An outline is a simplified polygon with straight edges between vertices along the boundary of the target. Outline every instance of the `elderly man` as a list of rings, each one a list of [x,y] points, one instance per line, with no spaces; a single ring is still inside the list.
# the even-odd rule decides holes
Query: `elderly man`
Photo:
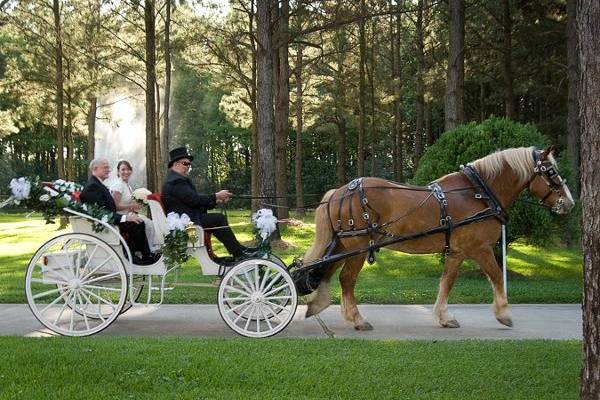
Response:
[[[134,258],[133,260],[135,264],[146,265],[155,262],[160,256],[151,253],[146,239],[144,223],[142,219],[135,214],[123,214],[117,213],[116,206],[108,188],[102,183],[109,177],[110,169],[107,159],[98,158],[91,161],[89,166],[91,175],[80,196],[80,200],[84,203],[95,204],[113,213],[112,223],[119,226],[120,231],[125,234],[125,238]]]
[[[180,147],[170,151],[170,159],[168,165],[169,170],[166,176],[162,189],[161,198],[167,213],[172,212],[187,214],[194,223],[201,226],[207,231],[213,233],[224,245],[229,253],[237,259],[248,257],[255,255],[256,249],[246,247],[240,244],[229,226],[225,215],[218,213],[207,213],[207,210],[214,208],[218,204],[228,202],[232,195],[228,190],[222,190],[213,194],[204,194],[198,192],[188,176],[192,167],[193,156],[189,155],[186,147]]]

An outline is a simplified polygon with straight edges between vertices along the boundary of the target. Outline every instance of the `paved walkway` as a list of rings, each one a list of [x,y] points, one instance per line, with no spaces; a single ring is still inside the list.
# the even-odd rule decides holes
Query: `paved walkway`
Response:
[[[450,310],[461,324],[460,328],[448,329],[440,328],[431,316],[432,305],[359,305],[362,315],[374,325],[374,331],[358,332],[340,316],[339,306],[332,306],[320,314],[319,318],[303,318],[307,306],[300,306],[293,322],[276,337],[334,338],[451,340],[456,339],[582,339],[581,305],[577,304],[539,305],[520,305],[511,305],[514,327],[509,329],[496,321],[489,305],[451,305]],[[183,305],[163,305],[159,307],[136,306],[120,317],[109,327],[98,335],[107,336],[171,336],[220,337],[238,337],[220,318],[216,305],[187,304]],[[0,304],[0,335],[35,336],[47,336],[51,333],[38,322],[25,304]]]

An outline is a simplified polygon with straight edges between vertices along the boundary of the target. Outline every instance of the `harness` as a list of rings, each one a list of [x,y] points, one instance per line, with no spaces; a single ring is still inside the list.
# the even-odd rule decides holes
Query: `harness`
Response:
[[[382,224],[378,223],[378,213],[370,205],[362,178],[358,178],[349,182],[340,200],[335,221],[331,226],[334,233],[322,259],[330,259],[334,253],[340,240],[348,237],[369,236],[368,256],[367,261],[372,265],[375,261],[375,254],[380,248],[390,244],[440,233],[444,233],[445,239],[444,254],[447,255],[451,253],[450,241],[453,230],[460,226],[488,218],[493,217],[505,224],[508,218],[507,213],[491,189],[471,165],[461,166],[461,171],[467,178],[472,185],[471,189],[475,191],[474,197],[486,204],[487,208],[457,223],[453,221],[448,209],[448,200],[442,187],[435,181],[424,187],[412,188],[418,190],[431,192],[417,208],[421,207],[431,196],[438,202],[440,213],[439,225],[427,231],[418,234],[407,236],[402,236],[389,232],[385,228],[403,217]],[[361,228],[357,228],[353,207],[354,196],[358,196],[361,209],[361,217],[364,222]],[[343,229],[344,222],[341,217],[343,205],[348,201],[349,217],[347,221],[348,229]],[[327,211],[331,221],[331,200],[327,204]]]

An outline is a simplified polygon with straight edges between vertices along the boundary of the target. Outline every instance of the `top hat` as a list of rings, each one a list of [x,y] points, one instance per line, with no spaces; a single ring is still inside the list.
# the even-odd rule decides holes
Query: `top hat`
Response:
[[[193,161],[193,156],[189,155],[186,147],[182,146],[174,149],[169,152],[170,159],[168,164],[168,168],[171,168],[174,163],[179,160],[184,158],[188,158],[191,161]]]

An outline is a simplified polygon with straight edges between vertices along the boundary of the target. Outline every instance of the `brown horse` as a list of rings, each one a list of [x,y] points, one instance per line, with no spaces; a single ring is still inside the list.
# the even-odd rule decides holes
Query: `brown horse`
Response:
[[[435,231],[430,235],[395,243],[385,247],[395,250],[415,254],[446,252],[445,264],[433,313],[441,327],[460,327],[459,323],[448,310],[448,296],[463,261],[467,258],[474,260],[488,277],[493,289],[493,308],[496,319],[505,326],[512,326],[512,320],[503,286],[503,276],[494,256],[493,248],[500,238],[503,209],[509,207],[521,191],[528,188],[532,195],[558,214],[565,214],[575,205],[570,191],[558,174],[552,153],[553,146],[541,151],[531,147],[510,149],[497,152],[475,161],[463,171],[446,175],[433,182],[439,184],[438,189],[402,185],[379,178],[363,178],[327,192],[315,213],[316,233],[315,242],[304,257],[305,265],[336,254],[347,253],[379,243],[383,240],[415,235],[445,225],[454,227],[445,231]],[[336,269],[342,267],[339,277],[342,289],[341,313],[344,318],[353,323],[356,330],[372,330],[372,325],[360,315],[354,295],[355,284],[368,254],[364,252],[323,267],[321,281],[309,301],[306,316],[316,315],[330,305],[329,281]],[[465,220],[474,217],[483,217],[475,222],[462,225]],[[469,177],[466,170],[475,171],[476,178]]]

